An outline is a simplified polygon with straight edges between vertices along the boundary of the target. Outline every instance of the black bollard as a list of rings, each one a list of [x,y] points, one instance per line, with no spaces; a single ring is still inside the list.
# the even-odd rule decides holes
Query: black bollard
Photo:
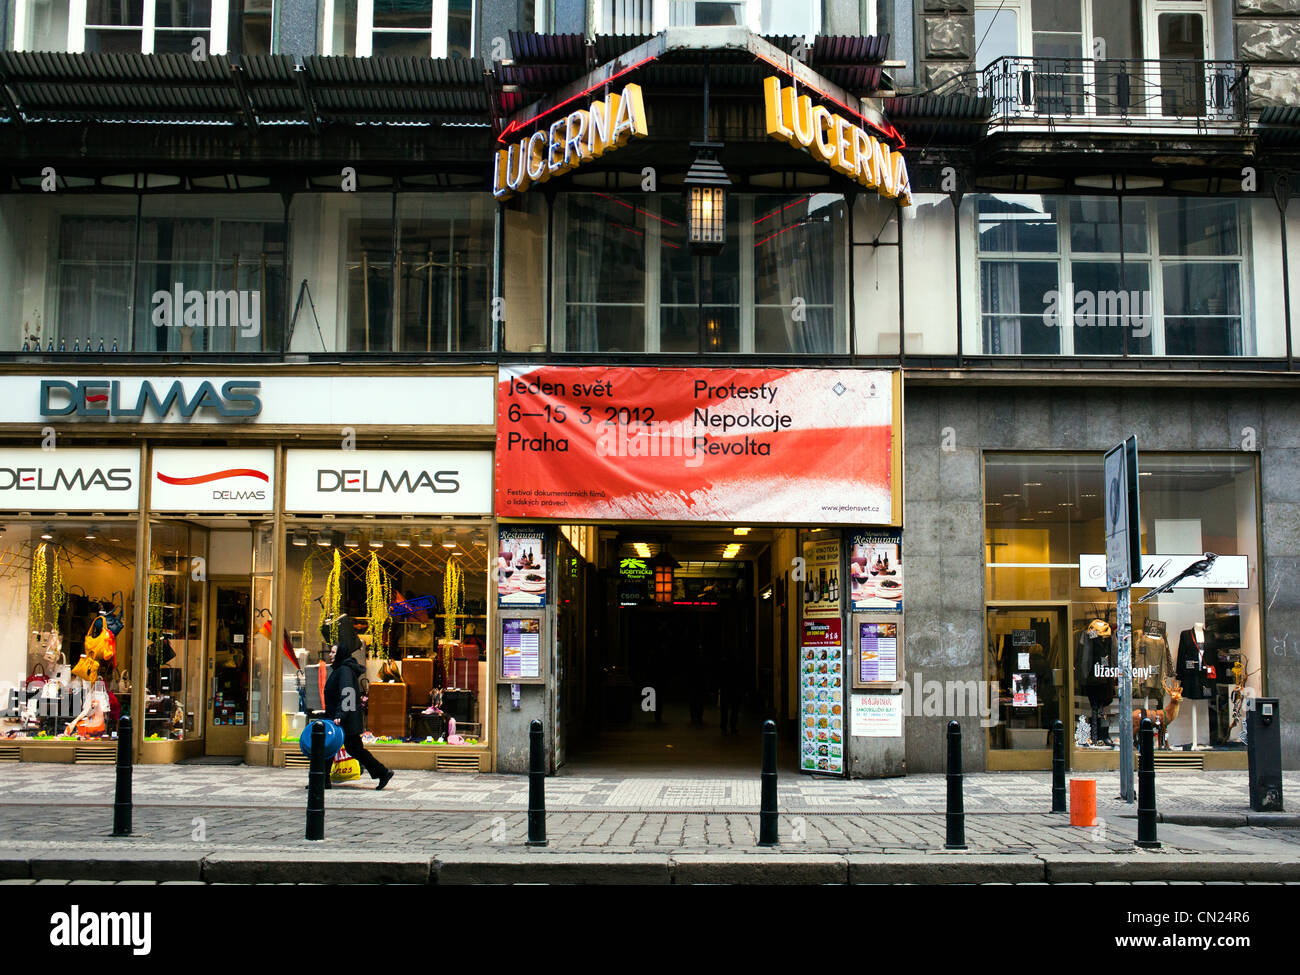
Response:
[[[528,836],[526,846],[546,846],[545,775],[545,751],[542,722],[535,718],[530,725],[529,793],[527,819]]]
[[[324,840],[324,820],[325,816],[324,795],[325,783],[328,776],[325,748],[326,729],[322,721],[316,719],[313,723],[311,735],[311,748],[306,821],[306,839],[316,841]]]
[[[119,720],[117,729],[118,741],[116,771],[116,781],[112,835],[116,837],[124,837],[132,835],[132,735],[131,720],[128,715],[123,715]]]
[[[1135,842],[1140,848],[1155,849],[1161,846],[1157,839],[1157,816],[1155,791],[1154,744],[1154,726],[1150,718],[1143,718],[1140,725],[1139,736],[1138,799],[1138,836]]]
[[[761,762],[761,792],[759,846],[777,846],[779,842],[777,790],[777,755],[776,726],[774,721],[769,719],[764,722],[762,733]]]
[[[948,749],[947,766],[947,801],[945,850],[962,850],[967,849],[964,836],[964,816],[963,785],[960,724],[955,720],[948,723],[947,738]]]
[[[1067,813],[1065,766],[1065,743],[1063,723],[1059,719],[1053,722],[1052,731],[1053,739],[1052,782],[1052,813]]]

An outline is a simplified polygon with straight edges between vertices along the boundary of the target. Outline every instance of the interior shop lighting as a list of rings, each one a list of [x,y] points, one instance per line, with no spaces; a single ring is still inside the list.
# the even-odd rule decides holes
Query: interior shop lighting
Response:
[[[432,531],[427,530],[422,532],[418,536],[418,545],[422,548],[429,548],[433,547],[434,541]]]
[[[441,544],[445,549],[456,549],[458,542],[455,528],[449,528],[444,531]]]
[[[398,547],[409,548],[411,545],[411,534],[409,529],[401,529],[397,534],[395,543]]]
[[[332,547],[333,543],[333,531],[322,531],[317,534],[316,544],[321,547]]]
[[[308,543],[308,536],[306,532],[307,531],[299,530],[294,532],[292,540],[292,545],[299,547],[305,547]]]
[[[344,546],[351,548],[355,548],[359,546],[360,534],[358,529],[354,528],[346,532],[344,540]]]
[[[745,536],[749,534],[752,529],[748,527],[738,527],[733,529],[733,535],[738,536]]]
[[[485,548],[487,543],[483,530],[480,528],[475,528],[471,534],[472,541],[474,546]]]
[[[44,527],[40,536],[42,540],[48,541],[54,539],[53,527],[49,525]]]
[[[651,558],[651,552],[648,544],[643,542],[634,543],[633,547],[637,555],[642,558]]]
[[[731,543],[726,546],[723,553],[723,559],[731,559],[736,557],[742,547],[740,543]]]
[[[383,529],[375,529],[369,539],[369,546],[376,549],[384,547],[384,533]]]
[[[95,540],[98,536],[98,530],[96,526],[92,524],[87,530],[84,536],[85,540]]]

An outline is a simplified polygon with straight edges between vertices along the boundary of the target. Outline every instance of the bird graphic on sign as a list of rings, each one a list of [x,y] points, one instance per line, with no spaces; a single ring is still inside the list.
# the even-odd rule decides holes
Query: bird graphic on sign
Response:
[[[1139,598],[1138,602],[1143,603],[1158,595],[1170,590],[1180,582],[1188,578],[1204,578],[1217,559],[1217,554],[1205,552],[1202,558],[1192,563],[1174,577]]]

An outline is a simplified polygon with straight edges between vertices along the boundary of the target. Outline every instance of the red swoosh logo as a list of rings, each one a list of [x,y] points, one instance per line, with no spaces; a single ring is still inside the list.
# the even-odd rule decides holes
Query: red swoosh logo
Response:
[[[158,472],[157,476],[160,481],[173,485],[190,485],[201,484],[228,478],[244,476],[254,477],[269,483],[269,478],[266,473],[253,469],[229,469],[191,477],[174,477]]]
[[[100,402],[108,400],[108,394],[99,394],[91,395],[89,394],[85,396],[86,402]]]

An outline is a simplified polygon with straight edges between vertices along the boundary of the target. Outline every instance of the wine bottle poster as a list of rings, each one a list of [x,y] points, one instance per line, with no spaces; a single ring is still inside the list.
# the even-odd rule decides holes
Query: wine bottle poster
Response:
[[[828,537],[831,533],[813,533],[802,545],[803,579],[794,581],[795,590],[799,598],[804,619],[840,615],[840,543],[838,537]]]
[[[852,607],[854,611],[881,610],[901,612],[903,607],[903,569],[901,555],[901,530],[870,531],[853,533],[848,570],[850,575]]]
[[[497,564],[499,608],[540,608],[545,607],[548,577],[545,556],[545,534],[537,528],[508,528],[503,526],[499,531],[499,550]]]

